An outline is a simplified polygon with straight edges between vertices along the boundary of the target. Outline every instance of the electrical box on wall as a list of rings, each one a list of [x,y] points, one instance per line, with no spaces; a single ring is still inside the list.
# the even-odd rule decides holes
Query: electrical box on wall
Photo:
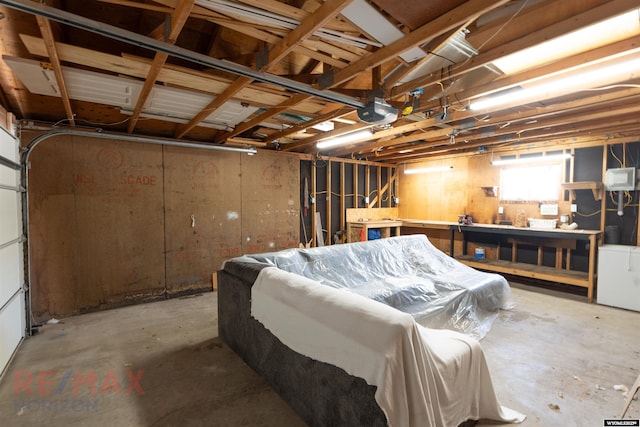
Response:
[[[635,190],[636,184],[636,168],[613,168],[607,170],[605,174],[605,189],[608,191],[631,191]]]
[[[618,191],[618,206],[617,213],[621,218],[624,214],[624,191],[633,191],[636,187],[636,174],[635,176],[636,169],[632,167],[633,168],[620,168],[608,169],[605,174],[605,190],[610,191]]]

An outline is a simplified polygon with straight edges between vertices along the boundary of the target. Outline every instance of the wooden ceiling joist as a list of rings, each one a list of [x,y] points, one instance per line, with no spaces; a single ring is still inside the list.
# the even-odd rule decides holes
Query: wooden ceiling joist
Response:
[[[319,28],[335,17],[351,1],[328,0],[314,13],[307,16],[305,20],[299,26],[277,42],[268,52],[266,63],[257,65],[259,71],[268,71],[279,61],[296,47],[298,43],[311,35]],[[177,136],[181,137],[192,128],[196,126],[198,122],[207,117],[214,109],[218,108],[240,91],[249,85],[254,80],[244,77],[239,77],[220,95],[215,98],[210,104],[185,126],[180,129]],[[276,108],[267,112],[260,113],[258,117],[246,123],[238,129],[224,134],[221,139],[223,140],[237,135],[284,110]],[[310,98],[307,96],[298,96],[296,103],[302,102]],[[293,106],[290,101],[285,101],[286,109]]]
[[[128,125],[128,133],[132,133],[136,125],[141,112],[150,94],[161,71],[169,56],[167,53],[156,52],[151,66],[143,87],[140,93]],[[165,41],[174,45],[177,38],[186,22],[193,7],[195,0],[184,0],[179,2],[174,12],[170,15],[171,21],[171,29]]]
[[[500,46],[471,58],[463,64],[453,67],[447,78],[453,79],[478,68],[487,66],[496,60],[529,47],[534,46],[551,39],[601,21],[628,11],[638,7],[637,0],[613,0],[601,6],[587,10],[575,16],[553,24],[520,38],[505,43]],[[417,88],[431,86],[439,83],[441,78],[431,76],[424,76],[398,86],[394,90],[395,94],[407,93]]]
[[[573,112],[574,116],[570,116],[569,121],[579,121],[584,118],[590,120],[599,117],[600,111],[591,115],[584,110],[600,106],[605,109],[604,114],[616,115],[619,110],[621,115],[627,112],[626,106],[617,106],[621,99],[627,99],[627,102],[633,104],[640,95],[640,88],[624,88],[608,93],[596,94],[584,99],[552,105],[544,107],[540,106],[535,108],[535,113],[528,115],[524,121],[529,122],[540,120],[547,127],[568,120],[557,115],[561,112]],[[376,142],[358,147],[358,154],[366,156],[384,147],[390,148],[399,146],[398,151],[412,147],[407,144],[432,138],[436,139],[444,136],[455,135],[462,131],[467,133],[480,128],[499,127],[519,120],[520,114],[509,110],[492,112],[490,118],[478,122],[473,126],[463,129],[459,127],[443,124],[445,127],[424,131],[417,131],[412,134],[380,142]],[[457,121],[474,118],[474,112],[470,111],[463,112],[453,112],[450,121]],[[424,129],[429,129],[436,120],[432,118],[421,122],[416,122],[414,126],[420,125]],[[336,150],[335,155],[342,155],[353,151],[347,149]],[[541,119],[547,116],[551,117],[551,121],[542,121]],[[385,134],[381,134],[380,138],[390,136],[390,131]],[[460,135],[459,139],[465,137]]]
[[[48,19],[38,16],[36,19],[42,35],[44,44],[46,48],[47,54],[51,62],[63,105],[67,116],[67,121],[70,126],[75,126],[75,116],[72,109],[67,88],[63,74],[59,56],[57,51],[54,37],[50,21]]]
[[[412,3],[411,21],[393,2],[369,1],[368,13],[378,14],[380,29],[389,23],[388,32],[377,32],[349,17],[356,1],[227,0],[223,9],[209,2],[169,0],[100,0],[99,10],[81,2],[54,2],[55,6],[42,5],[36,9],[51,9],[47,19],[68,14],[106,26],[102,32],[63,23],[49,28],[34,8],[31,15],[8,6],[0,33],[7,61],[0,64],[1,83],[8,110],[45,122],[97,122],[114,124],[113,130],[250,146],[310,156],[329,153],[346,158],[366,158],[393,163],[454,154],[472,154],[484,145],[503,151],[527,143],[543,146],[547,141],[569,141],[571,134],[588,141],[606,141],[610,134],[621,140],[640,133],[640,121],[633,124],[640,91],[640,78],[633,72],[576,90],[565,90],[478,111],[468,108],[475,100],[507,90],[518,90],[562,76],[640,57],[640,27],[630,22],[624,32],[613,32],[597,43],[552,59],[512,72],[498,69],[497,59],[639,8],[637,0],[498,0],[465,0]],[[156,89],[164,94],[183,92],[204,107],[138,120]],[[79,70],[107,75],[125,92],[115,101],[97,91],[95,98],[85,96],[70,74]],[[413,110],[389,123],[362,122],[355,111],[376,96],[404,113],[409,102]],[[326,138],[365,128],[376,130],[368,139],[327,150],[319,150],[315,143]],[[40,74],[17,71],[34,69],[36,61],[50,62],[59,88],[62,104]],[[243,113],[226,117],[226,111],[235,112],[238,104],[250,106],[255,113],[242,122]],[[175,43],[179,35],[176,49],[145,49],[145,41]],[[399,54],[418,47],[427,55],[413,62],[402,58]],[[223,119],[231,131],[211,129],[212,112]],[[108,27],[133,34],[132,42],[112,43],[119,35]],[[213,61],[190,61],[183,50]],[[320,130],[323,121],[333,121],[333,131]],[[139,98],[126,98],[127,89],[140,94]],[[231,67],[216,66],[219,61],[229,62]],[[337,41],[326,34],[336,30]],[[462,39],[474,53],[459,45]],[[268,23],[261,11],[275,19]],[[346,37],[363,45],[345,42]]]
[[[403,52],[415,46],[426,42],[466,23],[485,12],[496,8],[508,2],[508,0],[502,0],[490,2],[483,0],[469,0],[458,7],[401,38],[343,69],[333,74],[321,88],[328,88],[337,86],[351,79],[355,75],[386,62]]]

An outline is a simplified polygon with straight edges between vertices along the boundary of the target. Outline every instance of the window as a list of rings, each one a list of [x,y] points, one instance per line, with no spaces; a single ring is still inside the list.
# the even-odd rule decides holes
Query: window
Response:
[[[501,169],[500,174],[500,178],[501,200],[520,201],[555,201],[559,200],[560,193],[561,171],[562,169],[560,164],[554,164],[550,165],[522,166],[514,166]]]

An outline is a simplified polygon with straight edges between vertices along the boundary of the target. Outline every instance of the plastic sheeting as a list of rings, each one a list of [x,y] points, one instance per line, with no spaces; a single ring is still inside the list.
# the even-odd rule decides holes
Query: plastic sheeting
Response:
[[[412,315],[418,323],[429,328],[440,328],[456,330],[478,339],[484,337],[490,329],[501,308],[510,308],[510,289],[507,281],[501,275],[479,271],[463,264],[434,247],[425,235],[409,235],[371,241],[306,249],[290,249],[278,252],[242,256],[235,260],[266,264],[309,278],[328,286],[342,288],[380,302]]]

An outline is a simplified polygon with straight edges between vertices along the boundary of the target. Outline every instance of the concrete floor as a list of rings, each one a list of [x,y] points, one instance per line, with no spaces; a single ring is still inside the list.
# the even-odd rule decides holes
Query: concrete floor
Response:
[[[216,293],[128,307],[67,318],[59,323],[42,326],[38,334],[25,341],[0,382],[0,424],[4,426],[103,426],[304,426],[302,422],[265,383],[217,338]],[[483,343],[498,396],[505,405],[528,415],[522,426],[603,426],[603,419],[618,416],[624,404],[623,392],[613,389],[615,385],[631,386],[640,372],[640,313],[586,303],[583,297],[512,284],[515,309],[503,311]],[[640,418],[640,404],[635,401],[626,418]]]

